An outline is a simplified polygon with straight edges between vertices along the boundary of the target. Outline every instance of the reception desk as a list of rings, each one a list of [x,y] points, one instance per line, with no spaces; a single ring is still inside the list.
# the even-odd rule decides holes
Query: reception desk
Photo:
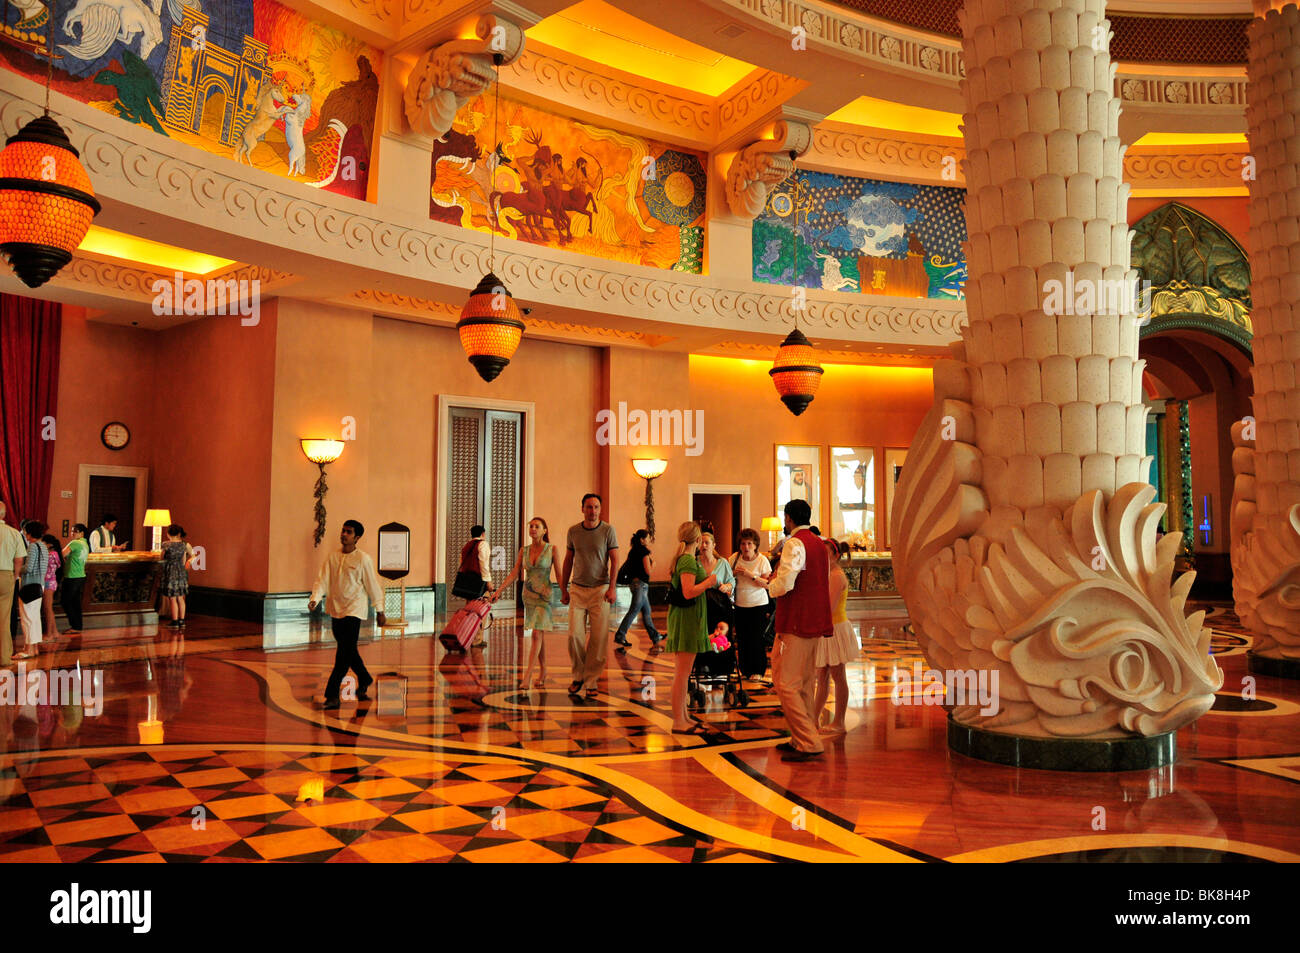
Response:
[[[855,552],[841,559],[841,565],[849,580],[848,592],[850,599],[858,600],[869,599],[891,599],[896,600],[900,598],[895,583],[891,554],[887,552]]]
[[[154,624],[159,620],[156,605],[161,574],[162,554],[150,552],[92,553],[86,558],[86,582],[82,599],[85,629]]]

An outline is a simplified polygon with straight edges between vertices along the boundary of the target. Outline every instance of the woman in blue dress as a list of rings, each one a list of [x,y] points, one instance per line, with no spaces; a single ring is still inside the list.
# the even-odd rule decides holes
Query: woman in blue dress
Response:
[[[557,586],[561,580],[562,563],[555,545],[550,542],[548,525],[544,519],[535,516],[527,525],[531,544],[521,548],[513,567],[497,589],[486,597],[493,602],[522,571],[523,579],[524,629],[532,631],[532,650],[524,673],[517,684],[520,690],[528,688],[534,665],[538,665],[539,675],[533,687],[543,688],[546,680],[545,639],[547,633],[554,630],[551,596],[553,589],[551,581],[553,575]]]

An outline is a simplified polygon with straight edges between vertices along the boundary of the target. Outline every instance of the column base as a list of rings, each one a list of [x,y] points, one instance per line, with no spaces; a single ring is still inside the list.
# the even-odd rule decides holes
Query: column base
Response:
[[[1171,731],[1157,736],[1106,740],[1023,737],[975,728],[955,722],[950,715],[948,721],[948,742],[951,750],[975,759],[1013,767],[1065,771],[1116,771],[1145,770],[1173,764],[1176,759],[1176,732]]]
[[[1300,659],[1271,657],[1248,652],[1248,668],[1252,674],[1291,679],[1300,679]]]

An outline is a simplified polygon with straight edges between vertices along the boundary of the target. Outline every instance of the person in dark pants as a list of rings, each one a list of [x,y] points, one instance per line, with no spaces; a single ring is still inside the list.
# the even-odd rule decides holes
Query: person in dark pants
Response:
[[[61,604],[69,623],[68,633],[75,634],[81,631],[83,622],[82,601],[85,582],[86,557],[89,553],[89,546],[85,538],[88,532],[86,525],[79,522],[72,527],[72,538],[62,551],[64,561],[64,577],[60,587]]]
[[[357,542],[364,533],[364,527],[357,520],[346,520],[340,534],[341,550],[330,555],[322,566],[309,600],[308,609],[313,611],[323,595],[327,595],[326,609],[332,619],[332,633],[337,645],[334,665],[326,686],[323,709],[339,709],[342,679],[350,668],[358,679],[357,699],[368,700],[367,691],[373,679],[365,667],[357,647],[361,623],[369,616],[369,602],[375,605],[377,622],[382,627],[386,620],[381,608],[383,604],[383,589],[371,557],[357,548]]]

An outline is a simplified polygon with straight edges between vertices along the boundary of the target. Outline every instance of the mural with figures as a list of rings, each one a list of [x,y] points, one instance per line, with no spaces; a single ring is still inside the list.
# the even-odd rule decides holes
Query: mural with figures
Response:
[[[570,119],[503,98],[494,120],[494,98],[481,95],[467,104],[457,116],[452,129],[434,145],[431,174],[430,218],[588,255],[698,274],[702,267],[706,186],[705,155]]]
[[[964,189],[894,183],[824,173],[799,171],[771,190],[766,207],[753,224],[753,273],[754,281],[878,295],[941,298],[964,298],[966,267],[962,245],[965,239]]]
[[[365,199],[381,64],[379,52],[272,0],[60,0],[7,0],[0,55],[11,69],[44,83],[47,67],[45,51],[53,30],[53,86],[57,91],[170,138],[340,194]]]

